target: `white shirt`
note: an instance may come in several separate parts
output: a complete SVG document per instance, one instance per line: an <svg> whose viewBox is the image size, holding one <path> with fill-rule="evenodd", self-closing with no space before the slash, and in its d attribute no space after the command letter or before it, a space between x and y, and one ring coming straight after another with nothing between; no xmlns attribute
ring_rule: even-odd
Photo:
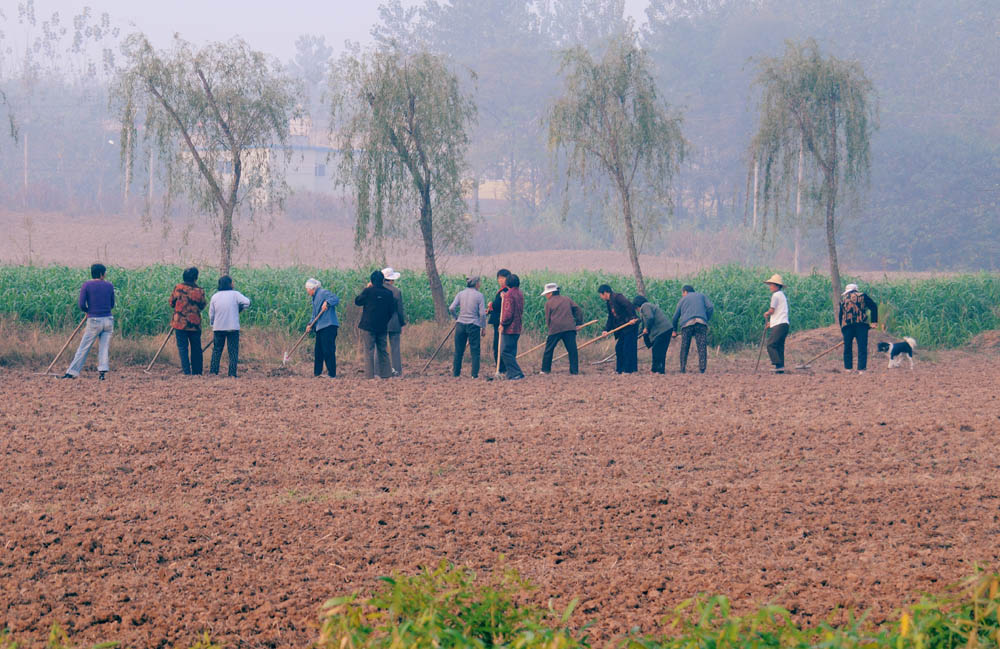
<svg viewBox="0 0 1000 649"><path fill-rule="evenodd" d="M209 310L209 321L213 331L240 331L239 313L241 305L244 309L250 305L250 300L241 293L235 290L218 291L211 299Z"/></svg>
<svg viewBox="0 0 1000 649"><path fill-rule="evenodd" d="M770 307L774 311L770 317L770 326L772 327L781 324L789 324L789 315L787 298L781 289L773 293L770 302Z"/></svg>

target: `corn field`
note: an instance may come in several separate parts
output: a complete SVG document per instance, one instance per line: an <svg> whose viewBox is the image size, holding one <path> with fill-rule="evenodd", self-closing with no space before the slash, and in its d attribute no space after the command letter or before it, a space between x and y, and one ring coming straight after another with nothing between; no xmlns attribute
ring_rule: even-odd
<svg viewBox="0 0 1000 649"><path fill-rule="evenodd" d="M890 334L913 336L926 348L960 347L981 331L1000 328L1000 276L983 273L935 279L861 283L861 287L879 304ZM710 328L710 344L728 349L758 342L770 296L762 282L773 270L720 266L686 278L647 281L648 298L672 317L683 284L691 284L716 304ZM367 271L294 267L286 268L234 268L235 288L250 297L253 306L241 315L244 324L300 332L309 320L309 300L302 285L309 276L318 278L342 300L338 310L345 326L357 321L353 299L368 281ZM87 268L4 266L0 268L0 315L58 330L76 325L81 316L76 303L80 283L90 278ZM181 267L151 266L139 269L110 268L107 277L116 286L116 329L123 335L151 335L164 332L170 320L169 295L181 276ZM580 304L588 318L605 318L606 310L595 289L604 282L632 297L635 285L630 277L584 272L567 275L532 271L520 276L526 304L523 322L529 331L544 332L544 298L539 295L545 283L556 281L565 294ZM795 276L786 273L792 332L826 326L833 322L829 279L821 275ZM406 272L397 283L403 294L407 320L417 322L433 319L433 306L425 274ZM465 285L462 276L441 277L449 300ZM208 268L198 282L211 295L217 282L217 274ZM492 277L484 277L483 291L490 300L496 288Z"/></svg>

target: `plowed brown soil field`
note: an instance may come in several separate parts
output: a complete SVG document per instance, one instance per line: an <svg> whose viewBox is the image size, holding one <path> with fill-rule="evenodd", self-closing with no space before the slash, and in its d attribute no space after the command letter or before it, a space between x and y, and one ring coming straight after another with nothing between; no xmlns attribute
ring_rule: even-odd
<svg viewBox="0 0 1000 649"><path fill-rule="evenodd" d="M0 373L0 622L23 639L41 639L52 622L65 623L79 642L115 639L130 647L164 647L191 642L203 628L230 647L305 647L314 638L320 604L328 597L375 586L375 577L448 559L483 570L501 557L540 586L534 597L559 607L580 596L575 622L597 619L593 632L599 642L635 625L651 631L664 611L699 591L724 592L744 607L770 600L787 606L808 622L840 606L868 607L878 620L922 590L935 591L972 571L975 561L996 565L1000 548L1000 375L995 356L950 351L909 370L886 370L880 356L867 375L835 374L830 360L811 373L752 376L753 358L712 358L707 375L614 376L605 365L574 378L562 373L512 383L449 379L442 363L427 377L365 382L349 370L336 380L273 376L252 367L240 379L181 377L164 367L152 377L128 368L99 383L90 371L77 381L61 381L19 370Z"/></svg>

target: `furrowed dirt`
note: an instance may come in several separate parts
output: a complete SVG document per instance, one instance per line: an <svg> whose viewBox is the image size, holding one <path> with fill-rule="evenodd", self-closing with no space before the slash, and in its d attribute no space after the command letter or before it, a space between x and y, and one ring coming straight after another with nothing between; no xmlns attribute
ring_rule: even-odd
<svg viewBox="0 0 1000 649"><path fill-rule="evenodd" d="M366 383L351 372L336 380L267 376L267 368L250 369L241 379L181 377L165 366L151 378L135 367L116 372L103 384L90 371L77 381L61 381L20 370L0 373L0 621L19 638L38 641L54 621L65 624L79 643L115 639L130 647L165 647L192 642L203 628L230 647L306 647L315 636L319 608L326 598L374 586L376 577L446 559L481 570L494 566L501 556L540 586L533 597L559 608L580 597L575 623L596 619L592 634L601 642L636 625L651 631L666 610L702 590L730 594L742 609L767 600L783 604L809 622L841 606L867 608L880 620L922 590L936 591L972 571L976 561L996 566L1000 544L1000 407L996 355L942 352L913 370L886 370L879 355L866 376L835 374L836 358L819 361L812 373L752 376L753 357L711 359L708 375L676 374L676 351L670 351L667 377L615 376L604 365L573 378L563 372L513 383L450 379L442 363L428 377Z"/></svg>

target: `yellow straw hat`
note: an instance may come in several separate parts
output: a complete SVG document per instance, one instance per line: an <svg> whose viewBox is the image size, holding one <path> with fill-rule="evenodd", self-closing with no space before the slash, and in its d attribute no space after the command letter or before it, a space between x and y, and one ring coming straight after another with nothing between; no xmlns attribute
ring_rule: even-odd
<svg viewBox="0 0 1000 649"><path fill-rule="evenodd" d="M773 274L770 278L764 281L765 284L775 284L782 287L784 286L783 277L779 274Z"/></svg>

